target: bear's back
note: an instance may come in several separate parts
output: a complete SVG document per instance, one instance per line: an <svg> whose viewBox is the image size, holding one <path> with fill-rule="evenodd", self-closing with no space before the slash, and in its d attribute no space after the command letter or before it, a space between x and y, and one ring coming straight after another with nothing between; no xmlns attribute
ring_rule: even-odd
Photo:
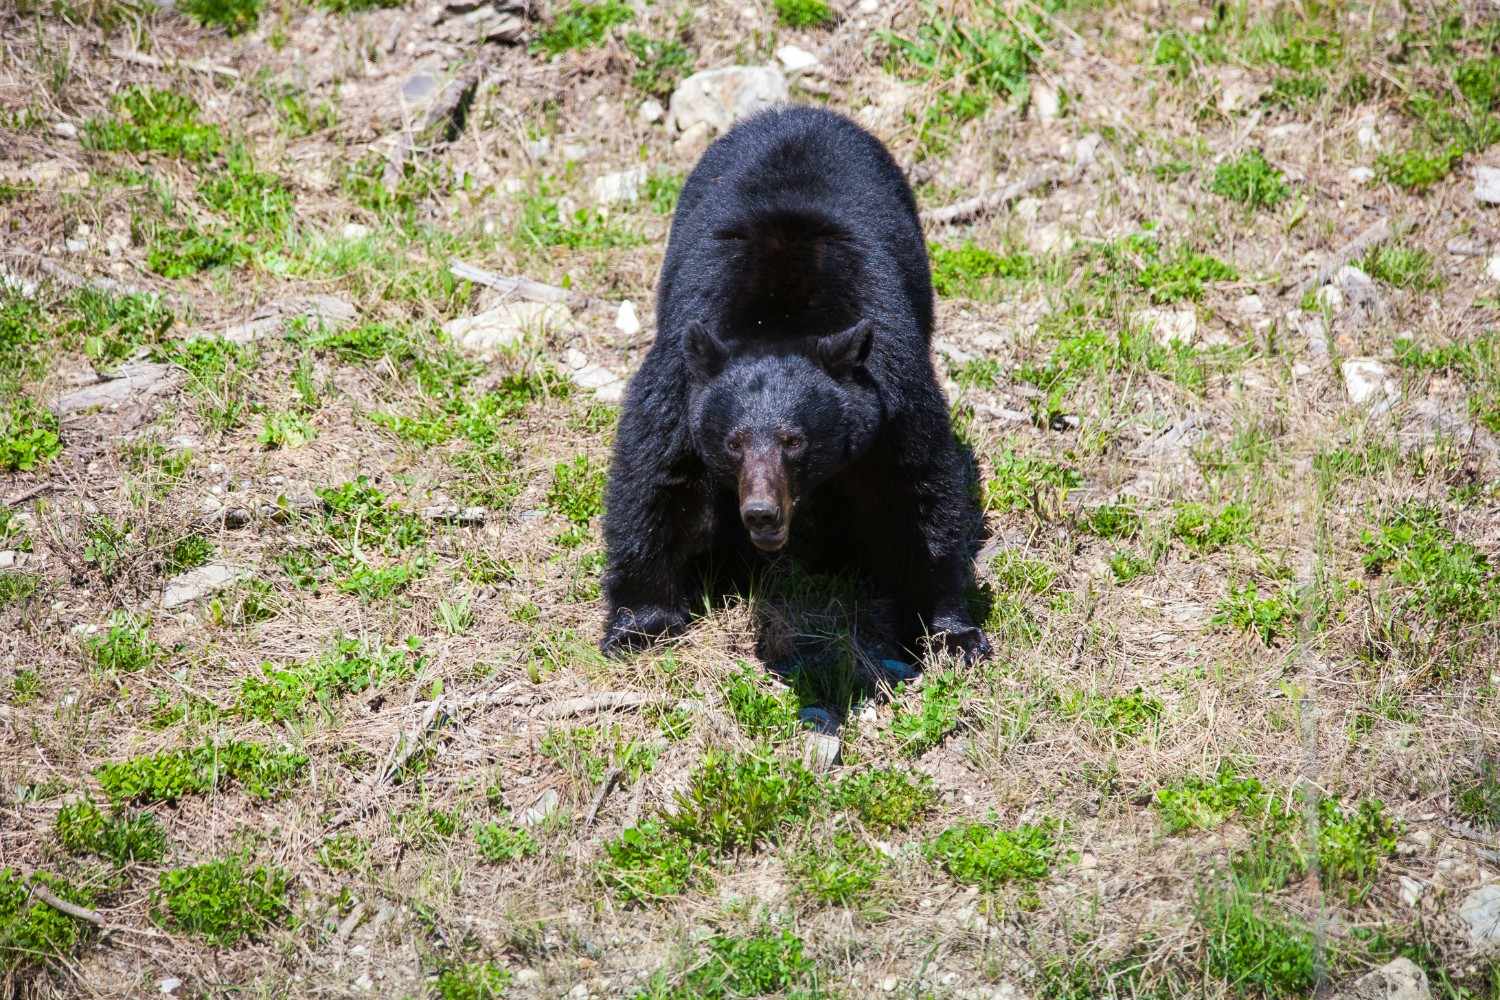
<svg viewBox="0 0 1500 1000"><path fill-rule="evenodd" d="M674 217L659 292L659 336L670 334L688 319L705 320L731 337L746 323L772 325L776 316L795 311L797 297L806 299L800 323L832 328L871 313L893 337L908 331L925 348L932 327L932 294L925 247L912 192L897 164L880 142L846 117L820 108L792 107L765 111L743 121L710 146L685 183ZM780 289L782 302L767 302Z"/></svg>

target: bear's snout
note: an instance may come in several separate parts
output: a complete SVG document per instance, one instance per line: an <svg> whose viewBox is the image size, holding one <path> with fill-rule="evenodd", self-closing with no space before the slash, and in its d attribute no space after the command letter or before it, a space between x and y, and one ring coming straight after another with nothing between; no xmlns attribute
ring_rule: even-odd
<svg viewBox="0 0 1500 1000"><path fill-rule="evenodd" d="M780 550L788 540L792 505L785 472L779 455L770 449L758 449L745 456L740 469L739 482L740 516L753 544L762 551L773 552Z"/></svg>

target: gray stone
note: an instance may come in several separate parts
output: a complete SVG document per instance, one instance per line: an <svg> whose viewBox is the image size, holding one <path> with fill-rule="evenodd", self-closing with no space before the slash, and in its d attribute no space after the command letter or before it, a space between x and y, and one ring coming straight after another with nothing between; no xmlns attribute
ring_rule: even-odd
<svg viewBox="0 0 1500 1000"><path fill-rule="evenodd" d="M1478 166L1474 167L1474 198L1482 204L1495 205L1500 203L1500 168Z"/></svg>
<svg viewBox="0 0 1500 1000"><path fill-rule="evenodd" d="M1370 406L1377 412L1382 412L1401 397L1399 382L1391 376L1385 365L1371 358L1352 358L1342 362L1340 368L1349 400L1357 406Z"/></svg>
<svg viewBox="0 0 1500 1000"><path fill-rule="evenodd" d="M1361 166L1351 168L1348 175L1350 180L1361 185L1372 183L1375 178L1375 172L1372 168Z"/></svg>
<svg viewBox="0 0 1500 1000"><path fill-rule="evenodd" d="M645 183L649 172L645 164L630 169L601 176L594 180L592 186L593 200L600 205L608 205L620 203L633 204L638 200L641 186Z"/></svg>
<svg viewBox="0 0 1500 1000"><path fill-rule="evenodd" d="M1408 958L1401 957L1373 970L1343 989L1332 995L1328 1000L1430 1000L1431 994L1425 972Z"/></svg>
<svg viewBox="0 0 1500 1000"><path fill-rule="evenodd" d="M669 104L669 117L677 131L686 132L701 123L713 132L723 133L737 120L764 109L787 101L789 92L786 79L780 70L769 66L733 66L696 73L681 82L671 96Z"/></svg>
<svg viewBox="0 0 1500 1000"><path fill-rule="evenodd" d="M819 57L813 53L796 45L785 45L776 50L777 59L788 74L794 74L810 71L819 66Z"/></svg>
<svg viewBox="0 0 1500 1000"><path fill-rule="evenodd" d="M640 332L641 324L635 306L631 300L623 300L617 310L615 321L615 329L627 337L633 337Z"/></svg>
<svg viewBox="0 0 1500 1000"><path fill-rule="evenodd" d="M658 100L649 98L641 103L637 115L638 120L644 124L654 124L662 120L665 114L665 110Z"/></svg>
<svg viewBox="0 0 1500 1000"><path fill-rule="evenodd" d="M537 826L556 813L560 807L560 797L558 791L549 788L519 817L518 821L521 826Z"/></svg>
<svg viewBox="0 0 1500 1000"><path fill-rule="evenodd" d="M487 509L482 506L461 507L456 505L434 505L422 509L422 517L429 521L452 524L460 526L483 526L487 519Z"/></svg>
<svg viewBox="0 0 1500 1000"><path fill-rule="evenodd" d="M1336 275L1333 285L1342 293L1343 307L1351 318L1358 322L1369 322L1383 318L1386 314L1385 304L1376 284L1364 271L1352 265L1345 265Z"/></svg>
<svg viewBox="0 0 1500 1000"><path fill-rule="evenodd" d="M803 762L808 768L816 773L825 772L837 763L841 748L838 723L830 713L821 708L813 706L802 709L799 713L799 719L808 732L804 733Z"/></svg>
<svg viewBox="0 0 1500 1000"><path fill-rule="evenodd" d="M1153 338L1159 345L1166 346L1174 342L1191 345L1196 341L1198 330L1196 311L1191 308L1176 309L1164 308L1149 308L1137 311L1133 317L1135 323L1152 334Z"/></svg>
<svg viewBox="0 0 1500 1000"><path fill-rule="evenodd" d="M563 304L521 301L507 301L481 313L449 321L443 329L458 347L477 353L486 354L515 343L529 332L543 332L569 329L572 325L572 312Z"/></svg>
<svg viewBox="0 0 1500 1000"><path fill-rule="evenodd" d="M1486 242L1475 238L1455 237L1445 243L1445 248L1448 253L1457 256L1483 256L1487 250Z"/></svg>
<svg viewBox="0 0 1500 1000"><path fill-rule="evenodd" d="M169 388L175 382L173 365L143 362L133 362L119 366L101 381L60 397L55 406L56 411L63 416L99 407L110 408L125 404L145 401Z"/></svg>
<svg viewBox="0 0 1500 1000"><path fill-rule="evenodd" d="M403 83L400 90L401 97L406 102L416 104L424 104L431 100L441 89L442 81L434 74L423 72L411 74Z"/></svg>
<svg viewBox="0 0 1500 1000"><path fill-rule="evenodd" d="M162 607L168 609L179 607L224 589L249 575L247 570L222 564L209 564L176 576L167 582L161 601Z"/></svg>
<svg viewBox="0 0 1500 1000"><path fill-rule="evenodd" d="M1030 110L1036 120L1043 123L1049 123L1057 120L1061 114L1061 93L1057 88L1044 81L1039 81L1032 86L1030 97Z"/></svg>
<svg viewBox="0 0 1500 1000"><path fill-rule="evenodd" d="M238 344L246 344L281 333L289 323L300 318L335 328L351 324L357 319L358 311L352 304L335 296L323 294L311 294L281 301L259 309L250 320L222 329L219 334L225 340Z"/></svg>
<svg viewBox="0 0 1500 1000"><path fill-rule="evenodd" d="M1478 950L1486 953L1500 948L1500 884L1487 884L1468 894L1460 905L1459 916L1468 929L1471 945Z"/></svg>

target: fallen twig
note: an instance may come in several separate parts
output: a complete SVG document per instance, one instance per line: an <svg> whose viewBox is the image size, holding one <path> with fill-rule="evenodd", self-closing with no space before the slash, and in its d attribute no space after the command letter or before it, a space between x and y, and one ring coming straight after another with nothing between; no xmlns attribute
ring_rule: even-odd
<svg viewBox="0 0 1500 1000"><path fill-rule="evenodd" d="M441 722L451 718L451 713L445 711L446 699L438 698L429 703L417 725L410 733L398 736L380 769L372 776L358 802L344 809L330 821L329 830L341 828L372 809L377 801L380 790L390 778L398 773L426 744L426 738Z"/></svg>
<svg viewBox="0 0 1500 1000"><path fill-rule="evenodd" d="M542 720L554 720L596 712L637 708L666 700L664 696L631 692L606 692L601 694L570 699L541 707L533 716Z"/></svg>
<svg viewBox="0 0 1500 1000"><path fill-rule="evenodd" d="M30 886L31 895L61 912L94 925L102 929L106 926L105 919L98 912L60 898L40 883L32 882Z"/></svg>
<svg viewBox="0 0 1500 1000"><path fill-rule="evenodd" d="M55 488L55 484L46 481L15 497L5 500L5 506L14 507L33 499Z"/></svg>
<svg viewBox="0 0 1500 1000"><path fill-rule="evenodd" d="M591 303L589 299L563 288L542 283L523 277L504 276L455 259L450 264L450 273L455 277L492 288L526 301L563 304L573 308L585 308Z"/></svg>
<svg viewBox="0 0 1500 1000"><path fill-rule="evenodd" d="M603 803L613 787L623 775L623 771L617 767L611 767L604 776L602 782L591 803L583 822L582 829L586 831L591 827Z"/></svg>
<svg viewBox="0 0 1500 1000"><path fill-rule="evenodd" d="M1297 285L1293 293L1293 298L1299 301L1308 291L1325 285L1336 276L1340 269L1355 259L1360 257L1373 247L1388 240L1393 234L1388 218L1381 218L1360 232L1355 238L1338 249L1324 262L1314 274Z"/></svg>
<svg viewBox="0 0 1500 1000"><path fill-rule="evenodd" d="M453 141L462 130L468 109L476 92L484 67L483 62L475 62L446 84L442 91L428 108L421 121L404 129L397 146L389 158L382 176L382 183L388 189L394 190L404 176L404 166L420 142L426 141L440 128L446 141Z"/></svg>
<svg viewBox="0 0 1500 1000"><path fill-rule="evenodd" d="M946 206L921 212L922 222L932 224L943 224L969 221L992 212L1039 189L1066 182L1074 178L1082 171L1076 167L1064 175L1055 168L1047 168L1019 181L1014 182L997 191L977 196Z"/></svg>
<svg viewBox="0 0 1500 1000"><path fill-rule="evenodd" d="M111 47L110 54L123 61L156 69L184 68L210 75L219 75L235 79L241 77L239 71L230 67L198 61L177 61L169 62L142 52Z"/></svg>

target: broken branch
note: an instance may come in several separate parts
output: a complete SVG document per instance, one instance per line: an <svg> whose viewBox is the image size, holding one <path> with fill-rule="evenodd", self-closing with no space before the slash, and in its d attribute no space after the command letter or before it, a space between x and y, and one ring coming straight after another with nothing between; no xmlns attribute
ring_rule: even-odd
<svg viewBox="0 0 1500 1000"><path fill-rule="evenodd" d="M630 692L607 692L602 694L571 699L541 707L535 714L536 718L549 721L596 712L637 708L665 700L663 696Z"/></svg>
<svg viewBox="0 0 1500 1000"><path fill-rule="evenodd" d="M450 272L454 277L491 288L526 301L563 304L573 308L583 308L589 304L589 300L566 289L542 283L523 277L503 276L462 261L455 260L450 263Z"/></svg>
<svg viewBox="0 0 1500 1000"><path fill-rule="evenodd" d="M63 913L92 924L102 929L107 925L103 916L96 911L60 898L40 883L32 882L30 886L31 894L37 899Z"/></svg>
<svg viewBox="0 0 1500 1000"><path fill-rule="evenodd" d="M623 771L617 767L611 767L606 773L585 817L582 828L586 831L591 827L603 803L613 787L623 775Z"/></svg>
<svg viewBox="0 0 1500 1000"><path fill-rule="evenodd" d="M1388 218L1381 218L1367 227L1352 240L1335 251L1319 268L1314 274L1296 286L1292 297L1299 301L1310 290L1318 288L1332 280L1343 267L1363 255L1375 246L1388 240L1393 234Z"/></svg>
<svg viewBox="0 0 1500 1000"><path fill-rule="evenodd" d="M1019 181L1012 183L997 191L967 199L944 207L928 210L921 213L922 222L933 224L943 224L969 221L997 210L1037 190L1070 181L1078 176L1082 168L1076 167L1062 175L1054 168L1047 168Z"/></svg>

